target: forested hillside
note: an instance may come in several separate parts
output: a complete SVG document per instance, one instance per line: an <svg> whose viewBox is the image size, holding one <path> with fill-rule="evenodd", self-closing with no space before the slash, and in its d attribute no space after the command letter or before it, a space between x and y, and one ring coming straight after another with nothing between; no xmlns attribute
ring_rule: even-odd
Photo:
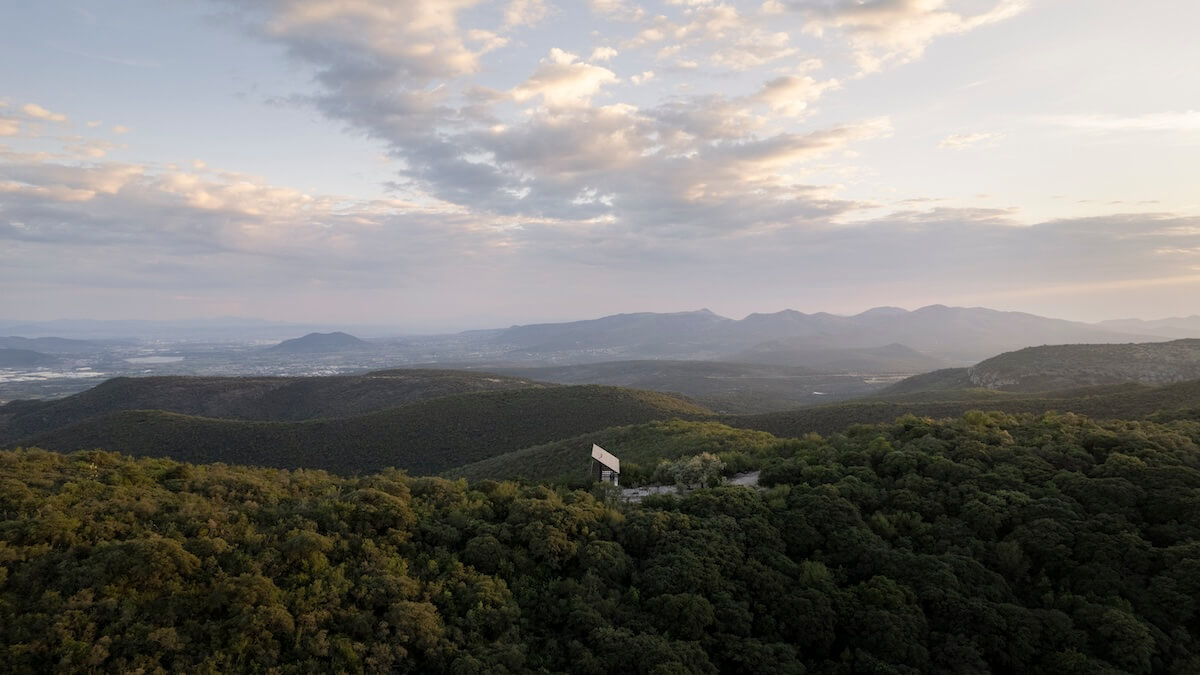
<svg viewBox="0 0 1200 675"><path fill-rule="evenodd" d="M682 395L715 410L736 414L787 410L803 406L865 396L879 390L881 386L868 377L816 371L802 367L711 361L640 360L591 363L560 366L516 367L509 365L487 365L485 370L543 382L566 384L599 384L657 391Z"/></svg>
<svg viewBox="0 0 1200 675"><path fill-rule="evenodd" d="M1035 392L1089 386L1134 382L1156 385L1176 383L1200 378L1200 339L1184 339L1169 342L1122 344L1075 344L1032 347L991 357L967 370L971 385L1003 390Z"/></svg>
<svg viewBox="0 0 1200 675"><path fill-rule="evenodd" d="M643 484L651 479L659 461L707 452L719 456L731 471L758 466L759 460L780 442L778 438L761 431L733 428L716 422L673 420L616 427L514 451L448 470L443 475L478 480L490 478L574 485L590 482L590 446L595 443L607 448L619 449L621 464L621 484L628 486Z"/></svg>
<svg viewBox="0 0 1200 675"><path fill-rule="evenodd" d="M710 410L662 393L590 385L586 386L512 389L445 396L366 414L295 422L272 422L215 419L156 411L126 411L95 417L30 437L24 443L61 451L101 448L142 456L170 457L184 461L237 463L284 468L313 468L351 474L397 467L421 474L431 474L513 450L611 427L652 421L711 416Z"/></svg>
<svg viewBox="0 0 1200 675"><path fill-rule="evenodd" d="M376 371L360 375L301 377L207 377L185 376L127 377L112 378L88 390L54 401L16 401L0 407L0 442L17 440L98 416L129 410L153 410L220 419L271 421L291 421L362 414L429 399L456 394L507 389L539 388L547 385L516 377L456 370L408 369Z"/></svg>
<svg viewBox="0 0 1200 675"><path fill-rule="evenodd" d="M195 465L93 452L66 455L36 451L0 452L0 661L11 672L415 672L736 673L1199 672L1200 663L1200 423L1093 422L1077 415L1012 416L974 412L947 423L909 417L884 425L778 443L763 476L770 489L719 488L622 507L608 495L488 481L471 484L390 472L350 479L314 472Z"/></svg>
<svg viewBox="0 0 1200 675"><path fill-rule="evenodd" d="M834 433L854 424L887 422L906 414L936 418L956 417L976 408L1012 413L1072 412L1105 419L1183 419L1200 420L1200 380L1158 387L1134 384L1113 385L1034 395L1023 395L975 390L955 390L924 394L912 394L879 400L865 399L783 412L721 417L720 421L732 426L761 430L783 437L800 436L809 432Z"/></svg>
<svg viewBox="0 0 1200 675"><path fill-rule="evenodd" d="M1032 347L993 356L969 368L951 368L915 375L878 392L877 396L886 398L943 397L950 393L979 397L988 392L999 393L1049 395L1067 390L1135 383L1150 385L1176 384L1200 378L1200 339L1183 339L1167 342L1116 344L1073 344Z"/></svg>

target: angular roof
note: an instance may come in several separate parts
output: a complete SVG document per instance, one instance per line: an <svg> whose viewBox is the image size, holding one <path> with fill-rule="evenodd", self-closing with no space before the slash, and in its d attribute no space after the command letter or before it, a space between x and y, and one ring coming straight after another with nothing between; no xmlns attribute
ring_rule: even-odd
<svg viewBox="0 0 1200 675"><path fill-rule="evenodd" d="M593 443L591 457L598 461L609 469L620 474L620 461L618 458L597 445Z"/></svg>

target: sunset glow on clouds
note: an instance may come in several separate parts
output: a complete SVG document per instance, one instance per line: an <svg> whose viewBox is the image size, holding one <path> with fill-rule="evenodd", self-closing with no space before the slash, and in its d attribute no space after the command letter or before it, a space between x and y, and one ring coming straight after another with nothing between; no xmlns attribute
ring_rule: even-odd
<svg viewBox="0 0 1200 675"><path fill-rule="evenodd" d="M266 318L391 323L416 330L707 306L728 316L783 308L851 312L877 305L976 304L1082 319L1200 313L1200 207L1194 188L1200 133L1195 106L1197 48L1185 29L1200 12L1184 1L1141 7L1113 0L917 0L705 1L266 0L250 3L53 2L19 7L0 33L0 56L28 67L0 74L0 277L5 288L0 314L11 318L203 316L215 306Z"/></svg>

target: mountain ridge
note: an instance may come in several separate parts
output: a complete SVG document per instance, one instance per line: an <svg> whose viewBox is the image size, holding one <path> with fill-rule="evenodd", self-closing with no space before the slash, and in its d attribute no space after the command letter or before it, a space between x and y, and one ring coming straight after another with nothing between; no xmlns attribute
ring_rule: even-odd
<svg viewBox="0 0 1200 675"><path fill-rule="evenodd" d="M276 345L269 347L268 351L279 353L301 354L318 353L328 353L371 350L374 346L354 336L344 332L337 331L328 333L311 332L301 337L285 340Z"/></svg>
<svg viewBox="0 0 1200 675"><path fill-rule="evenodd" d="M55 356L32 350L26 349L0 348L0 368L20 368L46 366L58 363L59 359Z"/></svg>
<svg viewBox="0 0 1200 675"><path fill-rule="evenodd" d="M1148 335L1114 331L1090 324L977 307L968 308L930 305L910 311L889 307L874 308L849 317L823 313L808 314L788 309L773 313L753 313L738 321L703 310L690 312L621 314L567 323L512 326L487 337L492 344L507 347L514 358L525 358L615 360L646 358L738 360L737 355L773 341L786 340L794 348L875 348L897 343L940 360L940 365L967 365L1006 351L1043 344L1145 342ZM814 365L793 362L786 365Z"/></svg>
<svg viewBox="0 0 1200 675"><path fill-rule="evenodd" d="M479 372L428 369L378 370L361 375L298 377L243 377L169 376L113 378L87 390L61 399L45 401L15 401L0 407L0 440L14 440L95 417L134 409L153 410L211 418L250 421L293 421L360 414L437 397L479 391L553 386L517 377Z"/></svg>
<svg viewBox="0 0 1200 675"><path fill-rule="evenodd" d="M498 454L610 427L678 418L707 418L711 411L681 399L660 393L593 385L477 392L440 397L355 416L287 422L216 419L152 410L125 410L83 420L19 440L17 444L59 451L106 448L137 456L169 457L180 461L236 463L283 468L321 469L343 474L373 471L395 466L416 473L432 474Z"/></svg>

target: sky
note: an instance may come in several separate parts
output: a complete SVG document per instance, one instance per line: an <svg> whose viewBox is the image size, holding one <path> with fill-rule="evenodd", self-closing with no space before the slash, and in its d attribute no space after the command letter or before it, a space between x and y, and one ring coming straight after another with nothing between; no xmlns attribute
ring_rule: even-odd
<svg viewBox="0 0 1200 675"><path fill-rule="evenodd" d="M700 0L10 0L0 24L0 292L0 319L257 317L283 321L397 325L413 331L477 328L639 311L711 310L732 318L787 309L851 314L876 306L979 305L1079 320L1200 314L1200 40L1200 4L1190 0L778 0L743 2Z"/></svg>

